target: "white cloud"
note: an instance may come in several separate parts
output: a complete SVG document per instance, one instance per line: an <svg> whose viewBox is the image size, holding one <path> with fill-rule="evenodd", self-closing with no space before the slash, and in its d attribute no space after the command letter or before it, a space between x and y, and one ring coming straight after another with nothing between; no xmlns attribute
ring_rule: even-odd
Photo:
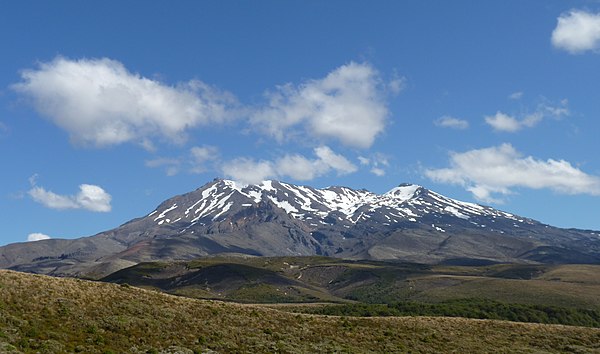
<svg viewBox="0 0 600 354"><path fill-rule="evenodd" d="M157 151L157 149L155 145L150 139L146 138L144 138L139 144L142 148L149 152L153 152Z"/></svg>
<svg viewBox="0 0 600 354"><path fill-rule="evenodd" d="M434 125L441 127L457 129L462 130L466 129L470 126L469 125L468 121L461 119L456 118L449 116L443 116L434 121Z"/></svg>
<svg viewBox="0 0 600 354"><path fill-rule="evenodd" d="M545 102L539 105L538 110L541 114L548 115L556 118L560 118L564 116L570 116L570 111L568 108L568 104L569 102L566 98L560 101L559 105L553 105L549 102Z"/></svg>
<svg viewBox="0 0 600 354"><path fill-rule="evenodd" d="M181 159L171 158L160 157L150 160L146 160L145 163L146 167L155 168L164 167L166 172L167 176L172 176L176 175L180 172L181 164Z"/></svg>
<svg viewBox="0 0 600 354"><path fill-rule="evenodd" d="M107 193L100 187L93 185L83 184L79 186L80 191L75 197L76 202L81 208L97 212L108 212L112 209L110 204L112 197Z"/></svg>
<svg viewBox="0 0 600 354"><path fill-rule="evenodd" d="M84 184L79 185L80 191L75 195L60 195L35 185L27 192L33 200L49 208L56 209L84 209L96 212L108 212L112 209L110 204L112 197L99 186Z"/></svg>
<svg viewBox="0 0 600 354"><path fill-rule="evenodd" d="M358 159L361 165L369 165L370 163L370 159L366 157L360 156L359 155Z"/></svg>
<svg viewBox="0 0 600 354"><path fill-rule="evenodd" d="M369 157L359 156L358 159L361 165L366 166L371 166L370 172L379 177L384 176L386 172L385 168L389 167L389 161L387 156L381 153L374 153Z"/></svg>
<svg viewBox="0 0 600 354"><path fill-rule="evenodd" d="M600 14L595 14L580 10L572 10L568 12L561 14L557 21L557 25L552 34L551 40L553 45L557 48L565 50L572 54L582 53L589 50L597 52L600 47Z"/></svg>
<svg viewBox="0 0 600 354"><path fill-rule="evenodd" d="M493 127L495 130L500 131L511 132L515 132L521 129L522 125L520 121L513 117L505 114L501 112L497 112L494 116L486 116L485 119L486 123Z"/></svg>
<svg viewBox="0 0 600 354"><path fill-rule="evenodd" d="M204 173L207 169L207 163L218 159L219 152L217 147L205 145L206 146L195 146L190 148L188 156L183 157L183 156L174 158L164 157L158 157L150 160L146 160L145 163L146 167L155 168L164 168L167 176L175 176L188 166L189 168L189 172L194 173Z"/></svg>
<svg viewBox="0 0 600 354"><path fill-rule="evenodd" d="M508 96L509 99L514 100L518 100L522 98L524 93L520 91L512 93Z"/></svg>
<svg viewBox="0 0 600 354"><path fill-rule="evenodd" d="M314 149L314 151L318 158L315 163L324 166L320 169L327 172L330 168L338 172L337 173L342 175L352 173L357 171L357 167L341 155L334 153L329 147L325 146L321 146Z"/></svg>
<svg viewBox="0 0 600 354"><path fill-rule="evenodd" d="M222 165L222 171L225 176L230 177L244 185L253 184L257 184L264 180L268 180L276 175L272 162L266 161L257 161L247 158L237 158Z"/></svg>
<svg viewBox="0 0 600 354"><path fill-rule="evenodd" d="M328 169L327 165L316 160L309 159L301 155L293 154L295 155L286 155L272 163L272 167L273 177L281 177L288 176L296 180L305 181L312 180L324 173Z"/></svg>
<svg viewBox="0 0 600 354"><path fill-rule="evenodd" d="M222 169L223 174L243 184L257 184L264 180L275 178L284 178L288 177L296 180L305 181L310 180L334 171L339 175L354 173L358 168L341 155L335 153L328 146L322 146L314 149L317 159L309 159L299 154L286 155L274 161L268 161L262 160L258 161L247 158L239 158L223 164Z"/></svg>
<svg viewBox="0 0 600 354"><path fill-rule="evenodd" d="M376 167L374 167L369 171L379 177L386 175L384 174L386 173L384 169Z"/></svg>
<svg viewBox="0 0 600 354"><path fill-rule="evenodd" d="M28 235L27 240L29 242L33 241L37 241L49 239L51 238L50 236L40 233L32 233Z"/></svg>
<svg viewBox="0 0 600 354"><path fill-rule="evenodd" d="M297 131L299 126L303 127L311 137L338 140L348 146L366 148L372 145L375 139L384 129L388 114L388 110L385 100L385 88L376 70L368 64L359 64L351 62L338 68L320 80L309 80L297 86L289 84L278 87L276 91L268 94L269 106L254 113L251 119L253 125L273 136L280 141L293 135L290 130ZM400 81L393 85L400 91Z"/></svg>
<svg viewBox="0 0 600 354"><path fill-rule="evenodd" d="M559 193L568 194L586 194L600 197L600 177L587 174L564 160L549 159L545 161L536 159L530 156L525 157L509 144L505 144L495 147L472 150L462 153L451 153L450 158L450 168L425 170L425 176L437 182L461 185L468 189L479 200L486 202L501 202L495 195L505 196L513 193L512 189L518 187L537 189L550 189Z"/></svg>
<svg viewBox="0 0 600 354"><path fill-rule="evenodd" d="M395 95L399 94L401 92L406 88L407 84L407 79L404 77L399 76L397 73L395 73L393 79L389 81L388 85L388 89Z"/></svg>
<svg viewBox="0 0 600 354"><path fill-rule="evenodd" d="M525 128L532 128L546 118L551 117L551 118L560 119L571 114L568 108L568 100L562 99L558 105L554 105L544 99L544 102L538 105L534 112L526 115L520 119L499 111L494 116L484 116L485 122L497 131L510 132L515 132Z"/></svg>
<svg viewBox="0 0 600 354"><path fill-rule="evenodd" d="M38 173L34 174L28 178L28 182L29 182L31 186L35 186L39 177Z"/></svg>
<svg viewBox="0 0 600 354"><path fill-rule="evenodd" d="M21 72L22 81L12 86L14 90L31 98L35 108L58 126L68 132L73 142L100 147L130 142L135 142L147 149L153 150L151 139L158 137L176 142L184 141L188 128L225 122L231 116L229 108L235 104L235 100L230 94L219 91L199 81L192 81L174 86L169 86L130 72L120 62L106 58L71 60L59 56L52 61L40 64L37 69L25 70Z"/></svg>
<svg viewBox="0 0 600 354"><path fill-rule="evenodd" d="M49 208L56 209L77 209L79 206L75 200L72 196L64 196L48 191L41 187L36 186L29 190L28 193L36 202L40 203Z"/></svg>
<svg viewBox="0 0 600 354"><path fill-rule="evenodd" d="M205 145L200 147L198 146L192 147L190 150L191 157L190 162L192 165L192 173L201 173L206 171L206 166L207 162L213 161L218 158L219 151L217 147Z"/></svg>

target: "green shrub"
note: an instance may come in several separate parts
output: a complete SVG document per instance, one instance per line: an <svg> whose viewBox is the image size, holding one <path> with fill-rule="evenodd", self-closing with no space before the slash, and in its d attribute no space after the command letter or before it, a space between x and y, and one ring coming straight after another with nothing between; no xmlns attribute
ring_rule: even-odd
<svg viewBox="0 0 600 354"><path fill-rule="evenodd" d="M550 324L559 324L600 328L600 310L564 308L551 306L501 303L497 301L482 299L460 299L436 303L400 302L389 304L368 304L364 303L356 304L330 305L318 308L308 308L304 312L327 315L362 317L381 316L437 316L503 320L523 322Z"/></svg>

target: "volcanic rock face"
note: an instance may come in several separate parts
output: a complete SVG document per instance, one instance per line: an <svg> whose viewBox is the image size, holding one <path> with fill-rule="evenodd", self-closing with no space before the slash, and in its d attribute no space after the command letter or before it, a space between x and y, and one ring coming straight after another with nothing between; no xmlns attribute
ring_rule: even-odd
<svg viewBox="0 0 600 354"><path fill-rule="evenodd" d="M169 199L145 217L133 220L117 228L92 237L73 240L50 240L0 247L0 267L54 274L73 274L100 275L141 261L162 260L183 260L216 253L240 253L254 255L323 255L359 259L393 259L426 263L449 262L461 263L502 262L589 263L600 263L600 236L598 232L560 229L492 208L451 199L417 185L403 184L382 195L343 187L317 189L274 181L265 181L257 185L241 186L232 181L217 179L194 191Z"/></svg>

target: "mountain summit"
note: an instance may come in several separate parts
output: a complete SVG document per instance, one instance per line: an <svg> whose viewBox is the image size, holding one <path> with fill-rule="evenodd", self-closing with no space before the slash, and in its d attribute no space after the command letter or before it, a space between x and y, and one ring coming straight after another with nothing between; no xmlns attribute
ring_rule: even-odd
<svg viewBox="0 0 600 354"><path fill-rule="evenodd" d="M142 261L165 260L182 260L220 253L234 253L260 256L293 255L322 255L356 259L374 259L434 263L540 262L545 263L600 263L600 233L589 231L557 228L486 206L454 200L417 185L404 183L381 195L364 190L356 190L345 187L331 187L319 189L276 181L265 181L256 185L242 186L231 180L216 179L197 190L168 199L146 216L131 221L115 229L90 237L72 240L49 240L10 245L0 248L0 267L59 275L78 275L99 276Z"/></svg>

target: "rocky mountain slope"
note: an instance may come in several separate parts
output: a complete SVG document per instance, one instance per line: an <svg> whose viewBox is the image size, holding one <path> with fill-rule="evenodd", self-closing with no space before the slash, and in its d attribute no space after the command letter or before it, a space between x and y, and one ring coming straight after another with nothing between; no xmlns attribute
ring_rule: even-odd
<svg viewBox="0 0 600 354"><path fill-rule="evenodd" d="M382 195L343 187L318 189L275 181L266 181L258 185L241 186L230 180L216 179L196 190L167 200L146 216L131 221L117 228L91 237L74 240L47 240L0 247L0 267L58 275L84 275L98 277L143 261L191 259L211 254L232 253L267 256L290 255L321 255L355 259L399 260L426 263L451 263L470 264L499 262L560 263L600 263L600 232L556 228L536 221L484 206L454 200L417 185L403 184Z"/></svg>

